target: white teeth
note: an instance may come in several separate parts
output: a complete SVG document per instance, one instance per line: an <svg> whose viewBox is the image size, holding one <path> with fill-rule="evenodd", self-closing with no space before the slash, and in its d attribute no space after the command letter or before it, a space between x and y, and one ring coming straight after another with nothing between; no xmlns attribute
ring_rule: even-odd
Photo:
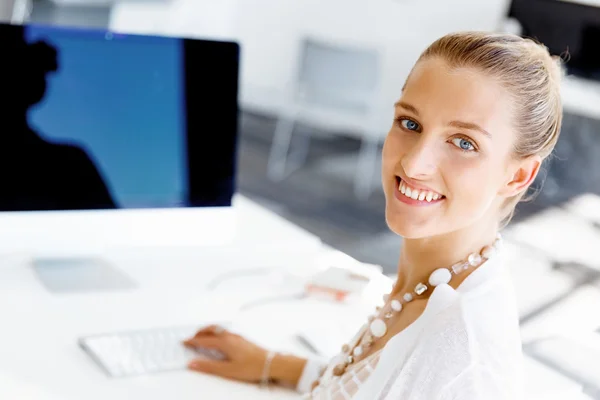
<svg viewBox="0 0 600 400"><path fill-rule="evenodd" d="M436 193L429 191L414 189L412 189L408 186L401 180L398 189L402 194L412 199L421 201L425 201L429 202L438 200L443 197Z"/></svg>

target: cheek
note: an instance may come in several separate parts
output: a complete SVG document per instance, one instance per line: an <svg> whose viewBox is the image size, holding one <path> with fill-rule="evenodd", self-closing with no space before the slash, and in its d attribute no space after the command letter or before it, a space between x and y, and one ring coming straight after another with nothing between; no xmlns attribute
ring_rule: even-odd
<svg viewBox="0 0 600 400"><path fill-rule="evenodd" d="M446 184L449 190L452 200L451 206L454 211L462 216L469 215L480 215L488 209L497 196L498 188L497 182L498 178L495 173L501 167L495 165L492 161L483 157L463 158L458 157L453 160L452 164L443 169L445 177Z"/></svg>

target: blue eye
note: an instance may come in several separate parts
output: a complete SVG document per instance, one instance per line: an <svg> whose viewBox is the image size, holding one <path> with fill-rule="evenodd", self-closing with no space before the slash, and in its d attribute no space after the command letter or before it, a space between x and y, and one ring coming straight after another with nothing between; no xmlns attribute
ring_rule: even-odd
<svg viewBox="0 0 600 400"><path fill-rule="evenodd" d="M419 125L415 122L409 119L403 118L401 118L400 121L401 126L406 129L409 130L413 131L417 131L420 129Z"/></svg>
<svg viewBox="0 0 600 400"><path fill-rule="evenodd" d="M453 140L452 138L452 143L460 149L464 151L474 151L475 147L472 142L463 138L454 138Z"/></svg>

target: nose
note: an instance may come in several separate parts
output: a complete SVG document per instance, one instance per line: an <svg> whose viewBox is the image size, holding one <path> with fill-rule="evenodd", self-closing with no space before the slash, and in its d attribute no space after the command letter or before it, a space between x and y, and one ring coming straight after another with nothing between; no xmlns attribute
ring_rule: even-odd
<svg viewBox="0 0 600 400"><path fill-rule="evenodd" d="M426 178L434 174L437 169L437 157L433 143L427 141L421 136L418 140L412 143L412 145L404 155L401 160L401 166L409 178L420 179Z"/></svg>

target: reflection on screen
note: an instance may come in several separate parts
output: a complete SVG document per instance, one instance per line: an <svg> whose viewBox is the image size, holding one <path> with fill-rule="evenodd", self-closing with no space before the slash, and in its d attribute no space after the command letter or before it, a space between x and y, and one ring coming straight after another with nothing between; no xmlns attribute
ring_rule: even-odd
<svg viewBox="0 0 600 400"><path fill-rule="evenodd" d="M222 65L236 62L237 58L209 55L211 60L203 78L190 78L189 68L201 63L203 48L214 53L217 45L171 38L121 36L98 31L77 31L38 26L16 27L0 25L0 52L4 61L0 67L0 79L10 105L4 110L0 175L2 190L0 210L61 210L229 205L233 191L236 126L229 121L236 116L237 83L220 88L227 94L215 95L219 81L236 80L237 63L228 69ZM217 112L205 109L212 96ZM198 129L203 118L209 131ZM225 127L220 133L211 128L220 124ZM202 80L215 80L216 85L207 85ZM217 77L219 66L224 72Z"/></svg>

